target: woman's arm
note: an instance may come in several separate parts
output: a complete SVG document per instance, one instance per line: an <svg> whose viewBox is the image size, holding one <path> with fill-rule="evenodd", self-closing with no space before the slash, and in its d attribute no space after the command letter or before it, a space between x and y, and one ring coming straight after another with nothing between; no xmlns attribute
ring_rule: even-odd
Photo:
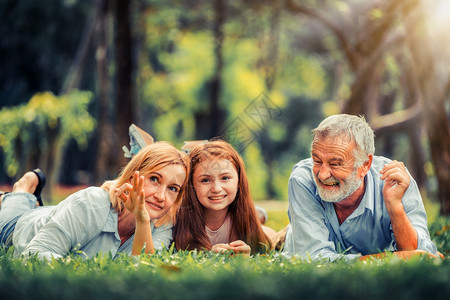
<svg viewBox="0 0 450 300"><path fill-rule="evenodd" d="M150 222L150 217L146 209L144 189L143 187L144 183L144 176L139 176L139 172L136 171L131 181L131 184L125 184L117 190L117 195L124 201L126 209L133 213L135 220L135 225L136 225L134 238L132 248L132 255L140 255L145 244L144 252L151 254L155 252Z"/></svg>

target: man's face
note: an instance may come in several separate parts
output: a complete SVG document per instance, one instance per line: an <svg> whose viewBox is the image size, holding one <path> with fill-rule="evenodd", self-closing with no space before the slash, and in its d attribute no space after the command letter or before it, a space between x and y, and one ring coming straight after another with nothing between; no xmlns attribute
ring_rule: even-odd
<svg viewBox="0 0 450 300"><path fill-rule="evenodd" d="M353 194L362 184L365 174L361 172L363 167L355 168L355 164L356 160L354 155L355 143L339 137L327 137L313 140L311 155L313 160L313 166L312 171L314 180L317 186L320 197L325 201L330 202L338 202Z"/></svg>

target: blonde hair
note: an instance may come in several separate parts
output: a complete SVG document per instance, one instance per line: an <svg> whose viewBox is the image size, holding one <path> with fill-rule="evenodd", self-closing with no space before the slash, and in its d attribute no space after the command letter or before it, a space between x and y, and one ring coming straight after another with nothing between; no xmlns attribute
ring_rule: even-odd
<svg viewBox="0 0 450 300"><path fill-rule="evenodd" d="M189 157L185 153L178 150L173 146L165 142L156 142L141 149L123 169L115 180L106 181L101 187L108 191L110 195L110 200L113 208L117 211L120 216L124 209L123 201L115 195L115 189L130 181L133 175L137 171L139 171L140 175L145 176L151 173L173 164L183 166L186 172L186 176L175 202L166 215L157 220L154 225L159 226L169 224L174 224L175 222L176 213L180 207L186 184L188 179L189 167Z"/></svg>

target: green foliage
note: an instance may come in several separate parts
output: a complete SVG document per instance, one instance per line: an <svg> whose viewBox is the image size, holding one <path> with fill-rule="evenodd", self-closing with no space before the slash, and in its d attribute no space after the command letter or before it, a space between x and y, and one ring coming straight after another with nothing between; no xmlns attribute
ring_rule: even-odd
<svg viewBox="0 0 450 300"><path fill-rule="evenodd" d="M342 261L333 263L303 261L296 259L288 259L277 253L264 256L247 257L191 251L183 251L175 253L165 251L149 256L144 254L139 257L121 256L114 261L107 255L101 255L85 260L71 256L49 262L43 262L34 257L27 259L13 258L11 252L5 253L0 253L0 294L7 299L121 299L125 297L131 299L288 299L296 298L341 299L447 299L450 295L450 263L448 259L439 261L427 258L414 258L404 262L392 256L382 260L347 263Z"/></svg>
<svg viewBox="0 0 450 300"><path fill-rule="evenodd" d="M450 256L450 217L444 217L440 216L431 225L429 230L432 237L439 251L446 256Z"/></svg>
<svg viewBox="0 0 450 300"><path fill-rule="evenodd" d="M21 160L24 160L33 151L37 149L44 149L48 151L52 139L58 138L63 145L70 138L74 138L81 147L87 145L88 134L94 130L96 123L88 112L88 106L92 98L92 94L88 92L78 91L74 91L68 94L60 96L56 96L49 92L39 93L33 96L27 104L9 108L4 108L0 110L0 146L4 153L5 158L4 165L7 174L12 177L18 172ZM56 136L50 136L48 132L56 132Z"/></svg>
<svg viewBox="0 0 450 300"><path fill-rule="evenodd" d="M176 252L171 248L152 255L143 254L138 257L121 255L113 261L109 254L101 254L89 259L83 259L73 253L64 258L50 261L40 261L36 256L28 258L14 258L12 248L0 250L0 294L3 299L121 299L125 297L131 299L300 299L448 299L450 295L450 259L439 260L426 257L414 257L406 261L390 255L383 259L374 259L363 262L357 261L352 262L338 261L332 263L323 261L313 262L287 258L276 252L252 257L234 256L229 253L215 254L210 252L182 251ZM440 220L431 226L430 232L440 251L449 253L450 245L448 236L450 218Z"/></svg>

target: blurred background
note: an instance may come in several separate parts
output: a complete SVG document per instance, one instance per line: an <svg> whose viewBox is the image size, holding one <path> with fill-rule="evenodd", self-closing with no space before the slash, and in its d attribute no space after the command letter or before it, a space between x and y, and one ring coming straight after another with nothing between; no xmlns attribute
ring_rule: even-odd
<svg viewBox="0 0 450 300"><path fill-rule="evenodd" d="M129 144L128 127L133 123L149 133L157 140L169 141L180 148L185 141L224 136L239 150L246 164L254 199L287 201L287 180L293 165L310 154L311 131L323 118L336 113L363 114L376 132L376 154L404 161L420 187L428 213L432 215L450 215L450 34L450 0L444 0L178 0L20 0L1 0L0 8L0 184L6 189L27 170L40 167L48 177L44 198L58 201L68 191L114 178L126 162L121 147Z"/></svg>

